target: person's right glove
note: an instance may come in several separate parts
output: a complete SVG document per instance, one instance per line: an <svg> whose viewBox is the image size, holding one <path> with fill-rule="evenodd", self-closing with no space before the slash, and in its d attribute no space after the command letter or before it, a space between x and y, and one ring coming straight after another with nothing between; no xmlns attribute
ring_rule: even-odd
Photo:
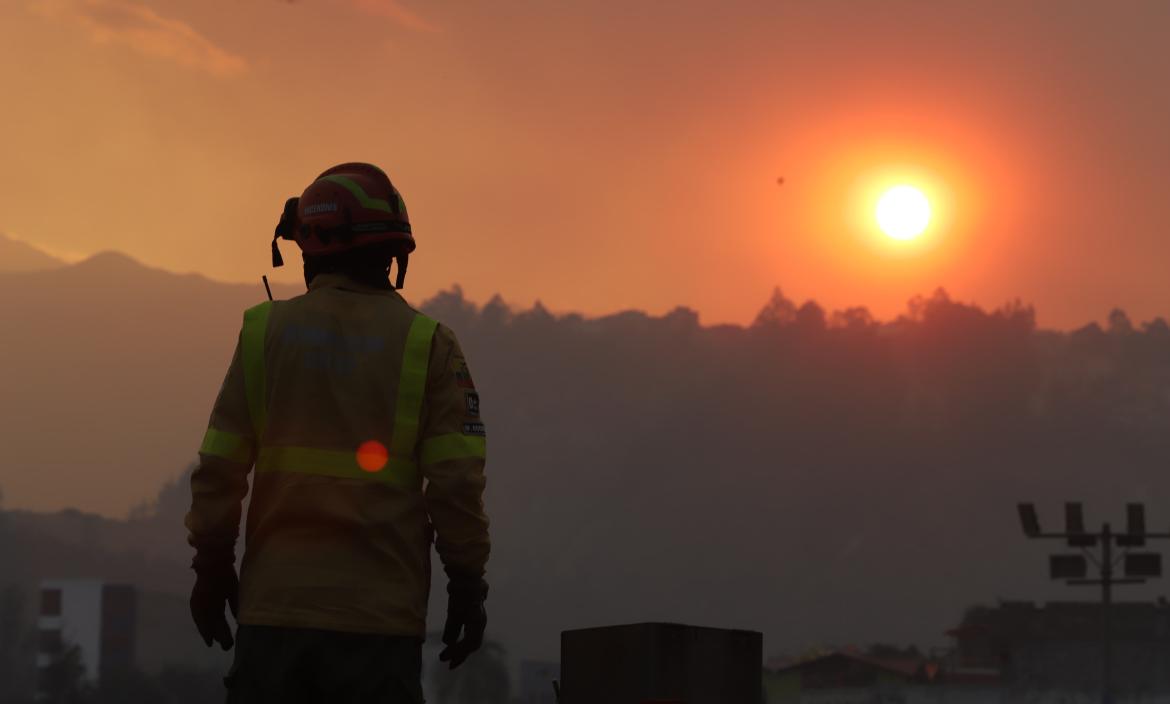
<svg viewBox="0 0 1170 704"><path fill-rule="evenodd" d="M469 655L481 647L486 627L487 617L484 605L488 591L488 583L481 577L469 577L448 570L448 612L442 640L446 646L439 656L440 661L449 662L449 668L454 669L464 662Z"/></svg>

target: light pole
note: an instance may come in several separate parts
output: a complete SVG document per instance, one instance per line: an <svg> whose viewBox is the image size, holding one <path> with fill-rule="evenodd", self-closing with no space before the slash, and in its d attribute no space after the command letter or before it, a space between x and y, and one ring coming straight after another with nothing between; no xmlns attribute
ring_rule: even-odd
<svg viewBox="0 0 1170 704"><path fill-rule="evenodd" d="M1085 530L1082 504L1078 502L1065 503L1065 517L1066 529L1064 533L1045 533L1041 531L1035 506L1031 503L1018 503L1018 512L1022 528L1028 538L1066 540L1068 546L1082 549L1080 553L1051 554L1049 558L1050 577L1074 586L1100 586L1102 598L1101 621L1101 704L1112 704L1112 639L1110 615L1114 585L1143 584L1149 579L1162 576L1161 554L1156 552L1131 552L1130 548L1143 547L1149 539L1170 539L1170 533L1146 533L1144 505L1137 503L1127 503L1127 524L1125 533L1114 533L1107 521L1097 533L1089 533ZM1089 560L1098 568L1098 579L1087 579ZM1114 569L1123 559L1125 577L1114 577ZM1089 549L1100 546L1100 559ZM1114 546L1122 550L1120 558L1114 557Z"/></svg>

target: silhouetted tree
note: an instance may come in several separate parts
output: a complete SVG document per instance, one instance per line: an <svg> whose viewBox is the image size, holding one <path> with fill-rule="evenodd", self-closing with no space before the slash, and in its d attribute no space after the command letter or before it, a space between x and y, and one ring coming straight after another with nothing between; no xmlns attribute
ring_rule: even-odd
<svg viewBox="0 0 1170 704"><path fill-rule="evenodd" d="M1113 335L1129 335L1133 334L1134 330L1133 324L1127 314L1122 309L1113 309L1108 316L1108 332Z"/></svg>
<svg viewBox="0 0 1170 704"><path fill-rule="evenodd" d="M833 312L830 319L832 326L836 328L843 328L849 330L865 330L874 326L876 322L868 309L864 307L852 307L842 310Z"/></svg>
<svg viewBox="0 0 1170 704"><path fill-rule="evenodd" d="M41 672L41 691L47 704L95 704L95 690L87 679L80 648L72 644L67 644L59 653L55 654L50 662Z"/></svg>
<svg viewBox="0 0 1170 704"><path fill-rule="evenodd" d="M1164 341L1170 337L1170 326L1164 318L1158 317L1153 320L1142 324L1142 333L1148 337Z"/></svg>
<svg viewBox="0 0 1170 704"><path fill-rule="evenodd" d="M758 313L751 327L783 326L790 323L796 318L796 308L793 302L785 297L780 288L776 287L773 291L769 300Z"/></svg>
<svg viewBox="0 0 1170 704"><path fill-rule="evenodd" d="M27 616L25 592L17 585L9 583L0 592L0 703L22 701L31 698L34 683L35 667L33 640L33 630Z"/></svg>
<svg viewBox="0 0 1170 704"><path fill-rule="evenodd" d="M793 321L796 326L806 333L810 333L824 330L826 327L826 315L824 309L814 301L807 301L795 312Z"/></svg>

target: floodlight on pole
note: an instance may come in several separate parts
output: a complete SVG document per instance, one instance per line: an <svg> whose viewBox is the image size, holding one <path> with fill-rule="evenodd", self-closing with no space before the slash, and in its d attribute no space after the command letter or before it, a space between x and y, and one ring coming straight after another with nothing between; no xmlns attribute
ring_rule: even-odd
<svg viewBox="0 0 1170 704"><path fill-rule="evenodd" d="M1099 531L1090 533L1085 530L1083 507L1079 502L1067 502L1065 506L1066 532L1042 533L1034 503L1017 503L1020 522L1027 538L1064 539L1071 547L1082 547L1084 554L1050 554L1050 576L1054 579L1063 579L1067 585L1101 587L1102 620L1101 641L1102 654L1101 695L1102 704L1112 704L1113 670L1111 613L1114 586L1144 583L1149 579L1162 577L1161 553L1131 553L1126 548L1142 546L1147 540L1170 538L1170 533L1146 533L1144 506L1137 503L1127 504L1127 532L1114 532L1109 523L1104 523ZM1125 576L1120 578L1114 574L1114 553L1120 547L1125 566ZM1091 558L1099 573L1099 579L1086 579L1087 569L1086 556ZM1087 550L1091 547L1100 547L1099 557L1095 557Z"/></svg>
<svg viewBox="0 0 1170 704"><path fill-rule="evenodd" d="M1079 502L1067 502L1065 505L1065 512L1066 532L1074 534L1081 534L1086 532L1084 522L1083 505Z"/></svg>
<svg viewBox="0 0 1170 704"><path fill-rule="evenodd" d="M1143 534L1146 532L1145 527L1145 516L1144 505L1140 503L1129 503L1127 506L1127 532L1134 534Z"/></svg>
<svg viewBox="0 0 1170 704"><path fill-rule="evenodd" d="M1146 530L1144 504L1130 502L1127 506L1127 525L1126 534L1119 536L1118 544L1125 547L1141 547L1145 545L1147 534Z"/></svg>
<svg viewBox="0 0 1170 704"><path fill-rule="evenodd" d="M1162 576L1162 555L1158 553L1131 553L1125 554L1125 573L1127 577L1146 578L1156 578Z"/></svg>
<svg viewBox="0 0 1170 704"><path fill-rule="evenodd" d="M1067 540L1067 544L1071 547L1093 547L1097 541L1096 536L1087 533L1085 528L1083 506L1080 502L1066 502L1065 507L1065 515L1066 533L1070 536Z"/></svg>

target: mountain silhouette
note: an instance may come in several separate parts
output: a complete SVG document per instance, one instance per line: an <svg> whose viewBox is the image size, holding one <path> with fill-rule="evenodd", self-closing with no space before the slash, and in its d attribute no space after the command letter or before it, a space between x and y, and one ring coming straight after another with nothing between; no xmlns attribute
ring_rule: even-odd
<svg viewBox="0 0 1170 704"><path fill-rule="evenodd" d="M0 483L10 505L39 509L73 506L112 515L124 514L130 507L153 496L163 481L181 472L194 457L212 403L233 348L243 310L265 298L262 286L221 284L197 275L177 275L140 265L125 255L105 252L79 263L45 271L0 273L0 320L5 321L6 344L0 346L5 403L0 405L5 447ZM276 295L294 295L295 290L277 288Z"/></svg>
<svg viewBox="0 0 1170 704"><path fill-rule="evenodd" d="M0 233L0 272L17 271L38 271L65 266L63 262L33 246Z"/></svg>

